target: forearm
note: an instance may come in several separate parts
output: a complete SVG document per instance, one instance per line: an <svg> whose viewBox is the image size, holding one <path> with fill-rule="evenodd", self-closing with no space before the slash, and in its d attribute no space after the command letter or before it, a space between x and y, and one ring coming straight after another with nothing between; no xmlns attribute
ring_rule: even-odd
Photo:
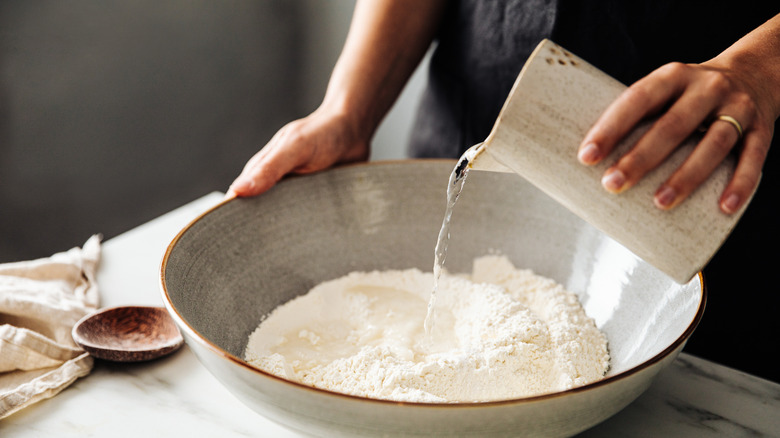
<svg viewBox="0 0 780 438"><path fill-rule="evenodd" d="M359 0L356 6L352 22L344 48L333 71L323 103L321 108L339 112L352 119L354 124L366 138L370 138L381 121L398 96L433 40L444 6L445 0Z"/></svg>

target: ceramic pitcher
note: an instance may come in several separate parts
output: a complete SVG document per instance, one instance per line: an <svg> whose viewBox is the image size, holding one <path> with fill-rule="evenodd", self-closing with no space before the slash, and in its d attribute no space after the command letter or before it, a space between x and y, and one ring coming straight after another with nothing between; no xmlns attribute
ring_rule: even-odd
<svg viewBox="0 0 780 438"><path fill-rule="evenodd" d="M620 194L611 194L601 187L600 179L605 170L630 148L649 127L649 122L639 126L602 162L593 166L582 165L577 158L578 147L587 132L611 102L617 98L626 86L549 40L543 40L538 46L521 71L488 138L479 146L473 149L471 168L479 170L512 171L525 178L577 215L608 235L679 283L685 283L697 274L717 251L738 221L745 209L728 216L720 211L718 200L733 172L735 164L731 158L721 164L706 182L690 195L686 201L669 211L663 211L655 207L652 201L654 193L690 153L698 139L692 137L658 168L643 178L640 183Z"/></svg>

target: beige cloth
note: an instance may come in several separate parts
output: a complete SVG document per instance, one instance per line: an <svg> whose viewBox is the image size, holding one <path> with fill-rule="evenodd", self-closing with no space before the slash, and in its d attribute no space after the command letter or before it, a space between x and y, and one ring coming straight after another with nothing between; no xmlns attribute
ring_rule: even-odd
<svg viewBox="0 0 780 438"><path fill-rule="evenodd" d="M82 248L77 248L45 258L29 261L0 264L0 419L36 402L54 396L77 379L88 374L93 366L93 358L76 345L71 336L72 328L79 319L97 309L99 298L95 277L100 256L100 236L91 236Z"/></svg>

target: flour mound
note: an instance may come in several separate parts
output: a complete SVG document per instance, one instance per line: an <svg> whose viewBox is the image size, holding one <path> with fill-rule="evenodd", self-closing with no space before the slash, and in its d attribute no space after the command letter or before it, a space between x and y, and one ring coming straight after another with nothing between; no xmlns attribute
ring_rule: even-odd
<svg viewBox="0 0 780 438"><path fill-rule="evenodd" d="M316 286L308 293L281 306L269 315L250 336L245 354L247 362L272 374L315 387L365 397L412 402L478 402L520 398L565 390L600 380L609 368L607 340L585 313L576 296L552 280L516 268L503 256L485 256L475 260L472 275L466 276L442 275L437 294L435 324L430 338L426 337L423 325L434 275L417 270L358 272Z"/></svg>

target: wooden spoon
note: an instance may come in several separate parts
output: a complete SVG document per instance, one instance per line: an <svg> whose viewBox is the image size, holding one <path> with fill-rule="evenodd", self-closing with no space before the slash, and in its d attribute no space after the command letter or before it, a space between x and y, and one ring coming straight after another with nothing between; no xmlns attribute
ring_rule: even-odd
<svg viewBox="0 0 780 438"><path fill-rule="evenodd" d="M120 307L107 308L82 318L72 329L72 336L75 342L94 357L117 362L134 362L150 360L170 354L182 346L183 338L175 324L165 309L161 307L135 306L118 306Z"/></svg>

